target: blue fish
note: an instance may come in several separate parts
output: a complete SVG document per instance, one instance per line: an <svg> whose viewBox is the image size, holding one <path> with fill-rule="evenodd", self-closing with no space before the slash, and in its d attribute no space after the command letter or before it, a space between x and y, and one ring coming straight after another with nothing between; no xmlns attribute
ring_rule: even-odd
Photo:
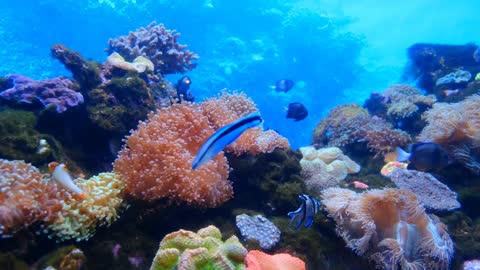
<svg viewBox="0 0 480 270"><path fill-rule="evenodd" d="M236 121L226 125L217 130L213 135L211 135L201 147L196 156L192 164L192 169L196 169L206 163L212 159L228 145L235 141L243 132L250 128L256 127L260 125L263 121L258 111L253 113L241 118Z"/></svg>
<svg viewBox="0 0 480 270"><path fill-rule="evenodd" d="M303 222L304 223L304 227L308 228L312 225L314 216L319 210L320 206L320 202L316 199L306 194L303 194L298 197L302 200L301 206L297 210L293 212L289 212L288 215L291 219L289 226L293 223L297 223L295 229L299 229Z"/></svg>

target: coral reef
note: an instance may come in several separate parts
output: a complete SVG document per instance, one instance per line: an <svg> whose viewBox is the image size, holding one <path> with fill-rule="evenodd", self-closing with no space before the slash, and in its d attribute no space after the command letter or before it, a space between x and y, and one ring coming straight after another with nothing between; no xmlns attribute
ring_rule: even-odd
<svg viewBox="0 0 480 270"><path fill-rule="evenodd" d="M250 216L245 214L241 214L236 216L236 225L245 241L253 239L258 241L262 250L271 250L280 240L281 231L270 221L266 218L260 215Z"/></svg>
<svg viewBox="0 0 480 270"><path fill-rule="evenodd" d="M422 117L428 122L417 138L420 141L427 141L434 142L442 146L448 153L451 157L475 174L480 174L480 151L478 146L480 145L480 111L477 109L480 108L480 95L473 95L461 102L452 104L442 103L438 103L434 104L433 108L425 112Z"/></svg>
<svg viewBox="0 0 480 270"><path fill-rule="evenodd" d="M305 263L300 259L289 254L284 253L272 255L267 254L257 250L249 251L245 259L247 270L297 270L305 270Z"/></svg>
<svg viewBox="0 0 480 270"><path fill-rule="evenodd" d="M80 84L81 88L81 92L84 94L95 87L102 83L102 79L100 77L100 71L99 64L94 62L86 61L79 53L69 49L64 45L60 44L56 44L51 47L51 55L55 58L59 60L67 69L71 71L75 80Z"/></svg>
<svg viewBox="0 0 480 270"><path fill-rule="evenodd" d="M0 233L1 237L8 237L19 230L25 228L38 221L51 222L56 218L57 213L63 206L56 196L58 191L57 187L52 185L46 180L47 176L43 174L35 167L22 161L11 161L0 159Z"/></svg>
<svg viewBox="0 0 480 270"><path fill-rule="evenodd" d="M148 72L153 72L154 70L154 66L152 62L148 59L142 56L139 56L134 59L132 63L125 61L125 60L121 55L116 52L115 52L108 56L105 64L113 66L124 70L133 71L140 73L147 71Z"/></svg>
<svg viewBox="0 0 480 270"><path fill-rule="evenodd" d="M226 240L222 242L222 235L219 229L212 225L202 229L195 233L191 231L181 230L169 234L164 237L161 242L152 264L150 270L171 270L176 269L180 270L195 269L201 270L214 269L234 270L239 269L245 269L243 261L247 253L247 251L241 244L236 236L232 236Z"/></svg>
<svg viewBox="0 0 480 270"><path fill-rule="evenodd" d="M369 115L368 111L363 108L355 103L351 104L341 105L336 107L330 111L328 115L318 123L314 130L313 137L313 145L317 147L324 146L328 144L328 136L329 130L335 129L339 127L345 121L352 118L363 115L364 117Z"/></svg>
<svg viewBox="0 0 480 270"><path fill-rule="evenodd" d="M317 147L325 145L344 148L351 144L362 143L366 143L367 148L378 155L391 151L394 147L404 145L410 141L410 137L407 133L392 127L392 125L381 118L376 116L370 116L366 110L356 105L344 105L333 109L326 118L321 121L317 126L314 132L313 141L313 145Z"/></svg>
<svg viewBox="0 0 480 270"><path fill-rule="evenodd" d="M386 104L387 110L387 116L391 117L396 120L411 118L415 114L421 113L432 106L436 99L434 95L429 95L425 96L416 88L409 85L403 84L396 84L390 86L382 92L382 96L387 100Z"/></svg>
<svg viewBox="0 0 480 270"><path fill-rule="evenodd" d="M248 114L258 110L256 104L244 93L229 93L223 90L222 94L217 97L210 98L201 103L203 112L207 117L212 126L217 129L238 119ZM262 153L269 153L278 147L286 149L290 146L288 140L272 130L262 131L262 127L260 127L247 130L232 144L226 148L226 152L232 152L238 155L248 152L249 153L255 155Z"/></svg>
<svg viewBox="0 0 480 270"><path fill-rule="evenodd" d="M116 52L123 56L128 61L132 61L137 57L144 56L152 61L156 71L161 74L183 73L192 69L197 65L191 61L198 59L198 56L187 50L185 45L178 44L177 38L181 35L174 30L167 30L163 24L157 24L153 22L145 27L142 27L133 32L130 32L128 36L121 36L108 41L109 47L105 50L110 54Z"/></svg>
<svg viewBox="0 0 480 270"><path fill-rule="evenodd" d="M75 90L79 87L74 82L67 78L63 77L52 78L39 81L17 74L12 74L5 77L9 80L11 87L0 92L0 97L7 99L30 104L35 101L38 101L46 108L53 105L58 113L62 113L70 107L73 107L83 103L84 101L83 95Z"/></svg>
<svg viewBox="0 0 480 270"><path fill-rule="evenodd" d="M468 82L472 78L472 74L470 72L463 70L457 70L457 71L449 73L446 75L438 79L437 80L435 84L436 86L446 84L463 84Z"/></svg>
<svg viewBox="0 0 480 270"><path fill-rule="evenodd" d="M238 112L244 112L249 108L257 108L245 95L236 95L225 95L235 104L230 107L220 106L222 97L205 101L200 104L193 104L186 102L175 104L168 108L160 110L155 114L151 114L148 120L139 124L138 129L127 138L126 145L115 162L114 169L125 177L127 183L126 192L135 198L150 201L166 198L171 202L184 202L209 207L217 207L232 196L232 188L227 179L229 166L226 159L221 152L210 162L195 171L191 167L192 162L198 150L207 138L212 134L219 124L219 120L234 115ZM273 151L276 147L288 147L288 141L274 132L263 132L259 129L253 133L245 132L233 145L234 149L240 149L253 154ZM220 104L213 112L213 104Z"/></svg>
<svg viewBox="0 0 480 270"><path fill-rule="evenodd" d="M453 255L453 243L447 232L446 226L434 216L428 216L414 194L407 190L395 189L371 190L365 193L359 194L349 190L338 188L330 188L322 191L322 202L331 217L336 221L337 232L345 241L348 247L352 248L358 255L366 255L370 259L376 262L377 266L384 269L448 269Z"/></svg>
<svg viewBox="0 0 480 270"><path fill-rule="evenodd" d="M81 270L86 260L86 257L82 250L72 245L59 248L50 253L47 254L40 259L37 263L39 269L48 269L52 270L56 269L61 270Z"/></svg>
<svg viewBox="0 0 480 270"><path fill-rule="evenodd" d="M264 214L269 216L276 215L283 215L298 205L296 198L300 194L305 193L305 185L301 175L301 167L299 162L301 155L297 152L290 149L285 149L277 148L271 153L255 156L247 155L237 156L229 154L228 159L232 169L230 176L230 180L235 183L236 193L235 200L237 204L243 208L254 209L260 209ZM243 210L237 214L245 213ZM254 193L255 199L251 200Z"/></svg>
<svg viewBox="0 0 480 270"><path fill-rule="evenodd" d="M123 191L125 184L118 174L110 173L101 173L98 175L94 176L89 179L75 179L75 184L86 193L86 198L81 200L76 198L71 192L64 189L59 190L59 198L62 198L62 208L58 213L56 218L50 223L45 226L50 235L61 241L73 239L77 241L86 240L90 238L95 232L98 226L108 226L119 217L119 213L125 206L125 202L123 199Z"/></svg>
<svg viewBox="0 0 480 270"><path fill-rule="evenodd" d="M398 188L409 190L415 194L422 205L427 209L440 210L452 210L460 208L461 206L457 199L457 193L449 189L449 187L442 183L429 173L401 168L397 168L388 175L392 182L394 182Z"/></svg>
<svg viewBox="0 0 480 270"><path fill-rule="evenodd" d="M8 109L6 110L0 111L0 157L11 160L23 160L34 164L35 165L45 164L55 159L60 159L60 154L59 143L52 136L38 132L35 128L37 124L37 119L33 113L25 111Z"/></svg>
<svg viewBox="0 0 480 270"><path fill-rule="evenodd" d="M159 111L155 114L151 114L146 122L141 122L136 130L127 138L125 148L121 150L117 159L114 164L114 169L122 175L126 182L126 193L137 199L151 201L167 197L170 201L183 202L201 205L207 207L216 207L232 197L232 187L227 180L228 174L228 162L222 153L197 170L192 170L191 166L193 159L201 145L214 131L199 106L184 102Z"/></svg>
<svg viewBox="0 0 480 270"><path fill-rule="evenodd" d="M357 173L360 171L360 166L353 161L348 156L344 155L340 149L336 147L321 148L317 150L312 146L299 148L303 156L300 162L302 169L302 175L308 189L318 192L326 188L336 186L350 174Z"/></svg>
<svg viewBox="0 0 480 270"><path fill-rule="evenodd" d="M92 122L104 130L117 134L123 135L137 126L138 121L146 119L148 113L156 108L155 99L150 89L142 78L135 76L129 76L120 78L114 78L103 84L99 87L92 90L88 93L89 100L87 104L88 115Z"/></svg>
<svg viewBox="0 0 480 270"><path fill-rule="evenodd" d="M430 93L434 93L438 97L443 97L443 85L436 85L437 80L450 73L462 70L475 74L480 71L480 67L479 63L475 62L472 56L477 47L475 44L457 45L427 44L419 43L411 46L408 50L408 54L411 62L409 67L405 71L405 77L413 76L414 80L418 78L418 86ZM464 88L466 83L454 86ZM444 86L451 87L448 84Z"/></svg>
<svg viewBox="0 0 480 270"><path fill-rule="evenodd" d="M41 174L37 168L20 161L14 161L0 160L0 191L0 200L1 204L0 211L0 233L3 237L7 237L20 229L25 228L36 222L40 224L43 232L48 233L50 237L55 237L60 241L74 239L78 241L86 239L93 235L97 226L108 225L118 218L118 211L124 206L123 197L123 190L124 184L115 173L102 173L87 180L79 179L74 180L76 185L80 187L87 194L85 199L81 199L62 188L50 179L49 175Z"/></svg>

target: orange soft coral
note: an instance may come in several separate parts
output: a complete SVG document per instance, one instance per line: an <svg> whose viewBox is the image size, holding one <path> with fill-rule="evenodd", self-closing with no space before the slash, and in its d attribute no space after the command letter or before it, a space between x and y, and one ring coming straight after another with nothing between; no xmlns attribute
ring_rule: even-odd
<svg viewBox="0 0 480 270"><path fill-rule="evenodd" d="M246 255L245 261L248 270L305 270L305 263L300 259L289 254L284 253L272 255L267 254L257 250L253 250Z"/></svg>
<svg viewBox="0 0 480 270"><path fill-rule="evenodd" d="M61 203L56 197L58 187L46 180L46 175L41 174L37 168L22 161L11 161L0 159L0 236L5 237L9 236L16 231L26 227L35 222L40 221L50 222L54 220L57 213L62 207Z"/></svg>
<svg viewBox="0 0 480 270"><path fill-rule="evenodd" d="M214 98L210 98L206 100L201 104L203 112L207 117L212 126L217 129L238 119L248 114L259 110L253 101L243 93L228 93L224 91L220 96ZM226 151L236 153L234 154L239 155L247 152L253 155L272 152L276 147L289 148L289 141L275 132L270 130L264 132L261 127L250 129L244 132L234 143L227 147Z"/></svg>
<svg viewBox="0 0 480 270"><path fill-rule="evenodd" d="M453 243L447 232L445 225L439 221L437 217L427 215L414 194L408 190L395 189L373 190L360 194L346 189L336 188L330 188L322 191L322 202L328 212L337 222L337 231L344 239L349 247L353 249L358 255L366 255L377 263L381 268L390 269L447 269L453 256Z"/></svg>
<svg viewBox="0 0 480 270"><path fill-rule="evenodd" d="M183 202L209 207L216 207L232 197L232 188L227 179L229 166L222 152L211 161L195 171L190 168L195 155L202 144L214 131L207 119L203 114L199 106L185 102L159 111L155 114L151 114L146 122L141 122L136 130L127 138L126 145L115 162L114 169L123 176L126 181L126 192L135 198L150 201L167 197L170 201Z"/></svg>
<svg viewBox="0 0 480 270"><path fill-rule="evenodd" d="M200 147L215 130L251 112L258 110L253 102L243 94L228 94L224 92L220 97L211 99L199 104L184 102L159 111L155 114L151 114L148 120L139 124L138 129L127 138L126 145L119 155L114 164L115 171L121 173L126 180L126 192L136 198L150 201L165 198L172 202L185 202L189 204L195 204L206 207L217 207L232 196L232 188L227 179L229 169L227 161L222 152L209 162L197 170L191 170L192 162ZM236 142L226 149L238 154L247 152L251 154L266 153L273 151L277 147L288 147L288 141L273 131L262 132L260 128L246 130Z"/></svg>

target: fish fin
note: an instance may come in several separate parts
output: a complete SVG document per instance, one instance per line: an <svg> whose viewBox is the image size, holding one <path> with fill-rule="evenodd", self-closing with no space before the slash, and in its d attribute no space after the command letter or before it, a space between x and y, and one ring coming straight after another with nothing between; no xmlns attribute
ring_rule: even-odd
<svg viewBox="0 0 480 270"><path fill-rule="evenodd" d="M308 216L305 221L304 226L306 228L310 227L313 223L313 216Z"/></svg>
<svg viewBox="0 0 480 270"><path fill-rule="evenodd" d="M409 159L411 155L412 154L408 153L399 147L396 148L397 157L397 161L401 162L405 162L405 161L409 160Z"/></svg>

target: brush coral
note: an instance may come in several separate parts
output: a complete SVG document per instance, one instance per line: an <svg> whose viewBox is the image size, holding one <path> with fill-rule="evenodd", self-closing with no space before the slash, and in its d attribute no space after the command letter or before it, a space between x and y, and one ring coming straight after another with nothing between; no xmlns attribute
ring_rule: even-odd
<svg viewBox="0 0 480 270"><path fill-rule="evenodd" d="M255 111L259 111L253 100L248 97L243 93L228 93L224 90L221 95L217 97L206 99L201 105L204 113L215 129L219 128ZM285 148L289 148L289 142L273 130L263 131L261 127L256 128L252 128L244 132L234 143L227 147L226 151L236 153L234 154L239 155L247 152L254 155L262 153L271 153L276 147Z"/></svg>
<svg viewBox="0 0 480 270"><path fill-rule="evenodd" d="M452 157L474 173L480 174L480 152L479 148L480 144L480 109L480 95L477 94L469 97L462 102L450 104L446 103L435 103L432 109L425 112L422 117L428 122L427 126L422 130L417 139L420 141L434 142L441 145L449 154Z"/></svg>
<svg viewBox="0 0 480 270"><path fill-rule="evenodd" d="M446 226L434 216L430 216L425 213L423 206L419 204L416 195L409 191L400 189L371 190L365 193L359 194L346 189L336 188L330 188L322 191L322 202L330 215L337 222L337 232L346 242L348 247L352 248L358 255L365 255L377 263L380 268L389 269L447 269L453 256L453 243L447 232Z"/></svg>
<svg viewBox="0 0 480 270"><path fill-rule="evenodd" d="M225 94L221 97L208 100L200 104L193 104L186 102L179 103L150 115L148 120L139 124L138 129L127 138L125 147L120 153L114 164L115 171L120 173L126 180L126 192L134 198L150 201L165 198L172 202L184 202L205 207L216 207L232 197L232 187L227 180L229 167L226 159L222 152L206 164L195 170L191 169L192 161L203 143L213 134L216 129L249 113L257 110L255 104L243 94ZM277 147L288 147L288 141L273 131L262 132L260 128L252 132L248 129L227 151L232 151L237 154L247 151L252 154L263 153L272 151Z"/></svg>
<svg viewBox="0 0 480 270"><path fill-rule="evenodd" d="M232 197L232 187L227 180L229 167L223 153L219 154L212 160L197 170L191 170L191 164L198 150L203 143L214 131L199 106L185 102L180 104L175 104L154 114L149 115L149 119L145 122L141 122L138 127L127 139L125 148L119 152L119 156L114 164L115 171L120 173L126 180L126 192L135 198L150 201L162 198L167 198L171 201L184 202L210 207L216 207Z"/></svg>

